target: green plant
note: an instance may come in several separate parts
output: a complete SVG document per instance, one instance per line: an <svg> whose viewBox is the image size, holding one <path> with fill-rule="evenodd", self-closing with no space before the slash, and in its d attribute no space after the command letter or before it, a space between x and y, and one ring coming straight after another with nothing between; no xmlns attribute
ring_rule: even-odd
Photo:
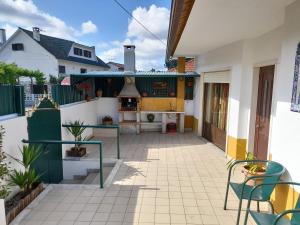
<svg viewBox="0 0 300 225"><path fill-rule="evenodd" d="M6 182L10 172L10 169L7 162L6 163L6 158L7 158L3 150L3 137L5 133L4 127L0 126L0 199L5 198L9 193L9 189L6 184Z"/></svg>
<svg viewBox="0 0 300 225"><path fill-rule="evenodd" d="M82 136L83 132L85 131L86 127L83 127L84 123L79 120L75 120L77 121L71 122L69 123L70 127L67 127L67 129L73 136L75 141L82 141L86 140L85 136L83 139ZM81 145L82 144L75 144L75 150L79 150L79 149Z"/></svg>
<svg viewBox="0 0 300 225"><path fill-rule="evenodd" d="M155 118L155 115L151 113L149 114L147 114L147 118L149 122L153 122Z"/></svg>
<svg viewBox="0 0 300 225"><path fill-rule="evenodd" d="M17 162L24 167L24 171L21 171L13 170L12 174L10 174L10 185L18 186L19 187L21 191L26 192L32 189L33 185L37 182L39 181L40 175L37 174L34 168L32 168L33 163L40 157L42 153L41 146L37 146L35 145L29 146L25 145L20 149L21 155L22 155L21 160L15 157L9 156Z"/></svg>
<svg viewBox="0 0 300 225"><path fill-rule="evenodd" d="M265 170L265 165L261 164L263 163L251 162L247 162L244 164L244 168L251 174L259 172L264 172ZM245 156L245 160L256 160L256 159L255 155L251 152L247 152ZM238 160L232 159L226 163L228 169ZM235 168L233 168L233 173L235 170Z"/></svg>

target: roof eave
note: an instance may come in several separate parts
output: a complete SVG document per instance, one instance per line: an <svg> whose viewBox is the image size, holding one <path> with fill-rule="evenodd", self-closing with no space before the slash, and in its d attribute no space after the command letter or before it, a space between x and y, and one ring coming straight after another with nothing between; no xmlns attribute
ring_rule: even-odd
<svg viewBox="0 0 300 225"><path fill-rule="evenodd" d="M168 33L168 39L166 52L166 56L165 60L166 62L173 56L179 42L184 29L194 4L195 0L172 0L169 28Z"/></svg>

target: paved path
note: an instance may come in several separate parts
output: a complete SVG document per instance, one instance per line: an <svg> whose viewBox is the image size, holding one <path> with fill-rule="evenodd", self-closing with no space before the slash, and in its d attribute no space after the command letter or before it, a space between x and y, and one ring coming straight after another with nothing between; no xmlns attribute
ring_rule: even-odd
<svg viewBox="0 0 300 225"><path fill-rule="evenodd" d="M226 211L222 209L224 197L226 177L227 177L226 160L223 151L190 133L184 134L170 134L147 133L139 135L121 135L121 156L124 160L115 177L112 185L102 190L95 187L81 188L56 187L47 194L37 205L32 207L32 211L22 220L21 225L58 225L118 225L189 224L210 224L233 225L236 215L237 202L234 196L230 193L228 205L230 209Z"/></svg>

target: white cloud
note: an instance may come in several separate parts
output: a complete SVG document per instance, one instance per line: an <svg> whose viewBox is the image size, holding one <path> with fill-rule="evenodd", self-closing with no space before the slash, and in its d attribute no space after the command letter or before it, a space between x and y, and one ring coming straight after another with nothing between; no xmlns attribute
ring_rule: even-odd
<svg viewBox="0 0 300 225"><path fill-rule="evenodd" d="M22 27L26 29L31 29L35 26L41 28L47 35L64 38L72 40L76 40L76 37L83 34L83 30L77 30L71 26L67 25L64 21L41 10L34 4L32 0L1 0L0 5L0 22L4 23L11 27Z"/></svg>
<svg viewBox="0 0 300 225"><path fill-rule="evenodd" d="M131 19L128 25L127 37L124 41L116 40L108 43L111 47L107 50L103 52L99 57L105 61L112 61L123 62L123 44L134 44L136 47L136 66L138 70L150 70L153 68L160 70L164 69L164 61L166 46L161 42L167 43L166 37L167 38L169 19L169 11L167 8L159 7L152 5L148 8L150 9L140 7L136 8L132 13L135 18L136 18L143 24L153 33L161 39L159 40L154 37L139 24L135 20Z"/></svg>
<svg viewBox="0 0 300 225"><path fill-rule="evenodd" d="M18 28L19 27L13 26L12 26L6 23L5 25L4 23L3 29L7 30L6 31L6 34L7 38L11 36Z"/></svg>
<svg viewBox="0 0 300 225"><path fill-rule="evenodd" d="M90 20L81 24L81 33L83 34L94 33L98 31L96 30L98 30L96 25Z"/></svg>

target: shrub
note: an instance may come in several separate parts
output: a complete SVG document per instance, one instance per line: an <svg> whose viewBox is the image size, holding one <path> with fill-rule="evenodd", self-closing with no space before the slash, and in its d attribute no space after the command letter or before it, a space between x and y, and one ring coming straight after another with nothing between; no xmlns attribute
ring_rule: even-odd
<svg viewBox="0 0 300 225"><path fill-rule="evenodd" d="M9 194L9 190L6 183L10 172L9 167L6 161L6 157L7 158L3 150L3 137L5 133L4 129L1 125L0 127L0 199L4 198Z"/></svg>

